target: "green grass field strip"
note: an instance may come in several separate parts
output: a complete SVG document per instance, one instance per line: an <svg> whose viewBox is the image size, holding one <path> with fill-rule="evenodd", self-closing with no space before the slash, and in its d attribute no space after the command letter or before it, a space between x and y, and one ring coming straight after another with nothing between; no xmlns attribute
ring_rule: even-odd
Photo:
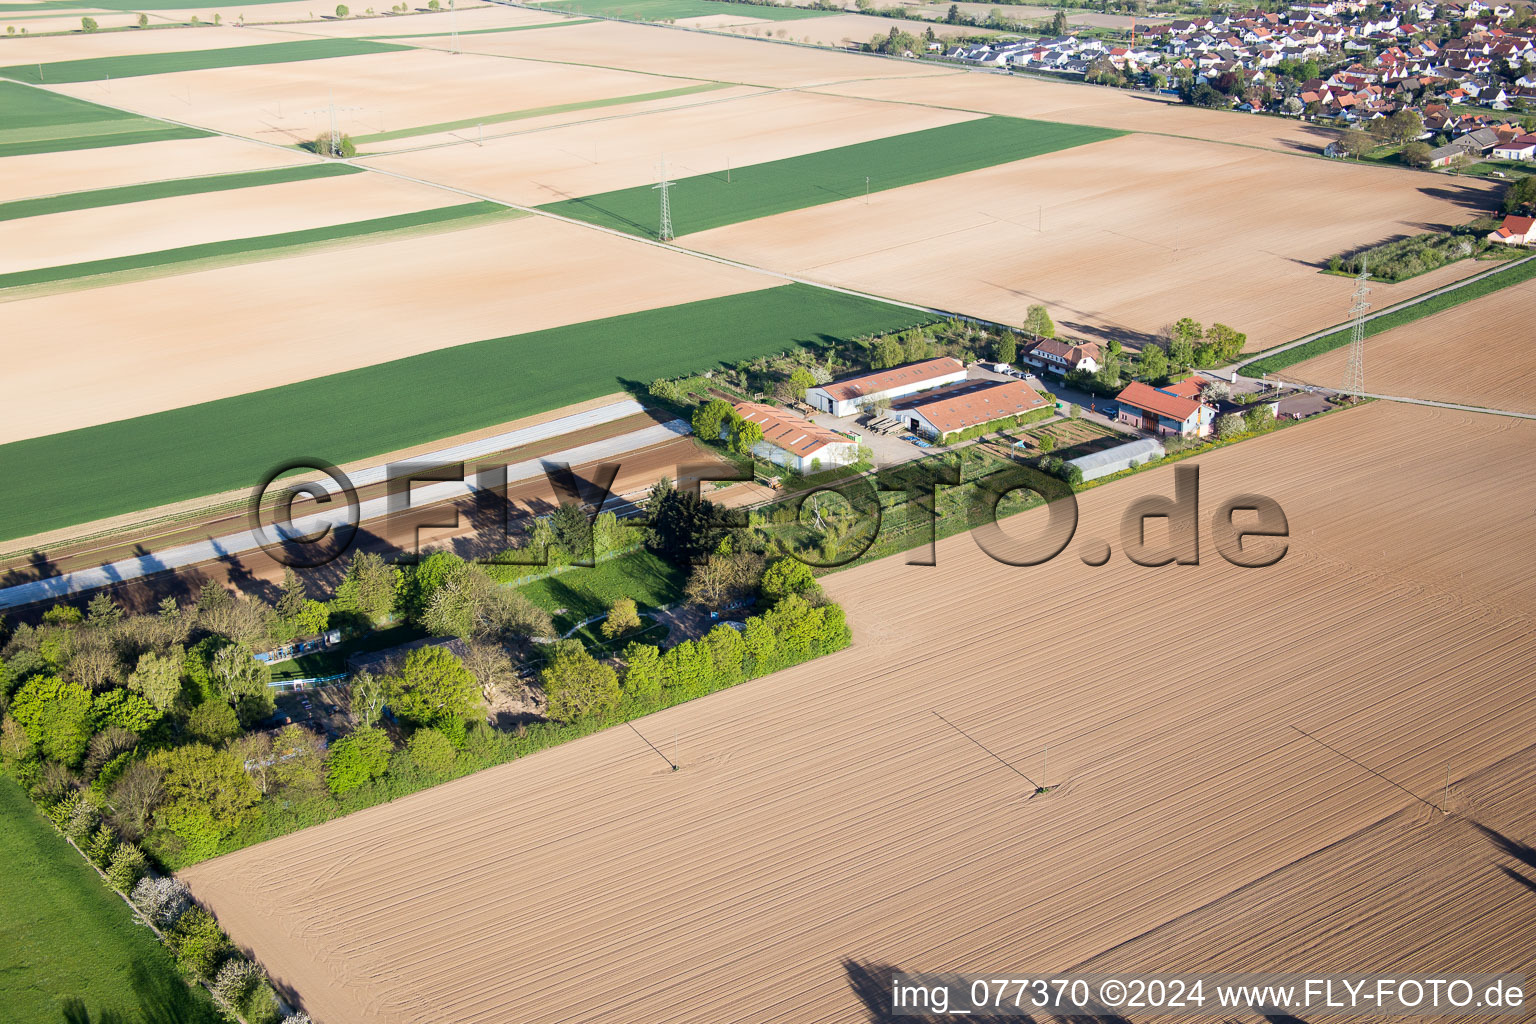
<svg viewBox="0 0 1536 1024"><path fill-rule="evenodd" d="M1124 132L1057 123L991 116L955 124L733 169L730 174L712 173L677 179L670 193L675 234L682 235L864 195L866 190L878 192L1117 137ZM651 184L545 205L544 210L644 237L657 237L657 200Z"/></svg>
<svg viewBox="0 0 1536 1024"><path fill-rule="evenodd" d="M623 18L642 21L657 21L717 15L730 15L772 21L796 20L844 13L840 11L821 11L804 8L731 3L723 0L557 0L536 5L542 8L583 15Z"/></svg>
<svg viewBox="0 0 1536 1024"><path fill-rule="evenodd" d="M313 455L340 465L476 430L613 393L618 386L642 390L650 380L806 346L934 322L938 317L891 304L797 284L786 285L486 341L471 343L263 391L0 446L0 475L27 485L0 489L0 539L13 539L52 529L254 485L268 469L287 459Z"/></svg>
<svg viewBox="0 0 1536 1024"><path fill-rule="evenodd" d="M478 125L491 125L543 116L608 106L629 104L677 97L730 87L724 83L705 83L655 92L595 100L573 102L416 127L353 137L353 142L358 145L377 143L472 128Z"/></svg>
<svg viewBox="0 0 1536 1024"><path fill-rule="evenodd" d="M210 133L193 128L180 126L9 81L0 80L0 157L114 146L156 141L205 137Z"/></svg>
<svg viewBox="0 0 1536 1024"><path fill-rule="evenodd" d="M457 36L467 36L514 32L589 24L593 23L599 19L581 18L547 23L467 30L458 32ZM423 32L368 36L363 38L378 40L438 38L452 36L456 33L451 32Z"/></svg>
<svg viewBox="0 0 1536 1024"><path fill-rule="evenodd" d="M352 165L337 163L316 163L265 170L211 175L84 191L21 200L0 204L0 222L37 216L135 203L173 197L233 190L359 173L363 170Z"/></svg>
<svg viewBox="0 0 1536 1024"><path fill-rule="evenodd" d="M189 71L286 63L387 52L408 49L397 44L357 38L302 40L190 51L137 54L35 64L21 64L0 68L0 77L31 84L49 85L101 81L109 77L117 79Z"/></svg>
<svg viewBox="0 0 1536 1024"><path fill-rule="evenodd" d="M155 142L192 139L208 137L210 133L194 129L171 125L132 132L26 143L0 144L0 158L63 151L78 151ZM146 124L155 124L148 119L144 119Z"/></svg>
<svg viewBox="0 0 1536 1024"><path fill-rule="evenodd" d="M13 288L26 288L150 269L175 268L175 273L188 272L187 264L198 264L197 269L207 269L209 265L229 265L291 252L330 242L376 236L430 226L434 228L487 217L508 218L528 215L488 201L478 201L404 214L266 235L198 244L157 251L0 275L0 293Z"/></svg>
<svg viewBox="0 0 1536 1024"><path fill-rule="evenodd" d="M634 599L643 611L682 602L688 575L684 569L645 550L600 562L596 567L551 574L518 587L534 603L554 615L557 630L562 633L594 615L603 614L621 597Z"/></svg>
<svg viewBox="0 0 1536 1024"><path fill-rule="evenodd" d="M0 970L0 1014L5 1020L43 1023L61 1021L61 1000L80 997L98 1021L102 1010L117 1010L125 1024L153 1024L173 1020L187 1024L214 1024L219 1018L205 992L188 988L178 975L172 958L147 928L137 925L128 907L110 891L83 859L35 813L25 795L10 778L0 778L0 862L6 866L8 884L0 888L0 947L6 950L4 970Z"/></svg>
<svg viewBox="0 0 1536 1024"><path fill-rule="evenodd" d="M1419 303L1365 322L1365 336L1372 337L1517 284L1536 278L1536 259L1507 268L1480 280L1468 283ZM1351 329L1346 326L1300 346L1246 363L1238 370L1244 376L1256 376L1281 370L1348 344L1351 336Z"/></svg>

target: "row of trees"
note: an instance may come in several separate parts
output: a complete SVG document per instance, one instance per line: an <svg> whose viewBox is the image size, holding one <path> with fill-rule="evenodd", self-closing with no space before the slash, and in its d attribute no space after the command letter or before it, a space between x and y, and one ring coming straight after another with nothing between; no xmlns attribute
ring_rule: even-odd
<svg viewBox="0 0 1536 1024"><path fill-rule="evenodd" d="M594 658L579 641L563 640L552 645L540 676L548 701L548 716L563 723L628 710L624 718L660 703L674 704L844 648L852 640L841 607L821 601L819 586L802 593L785 594L766 611L747 618L740 629L725 624L717 625L698 641L687 640L664 651L650 644L632 643L624 648L618 666Z"/></svg>

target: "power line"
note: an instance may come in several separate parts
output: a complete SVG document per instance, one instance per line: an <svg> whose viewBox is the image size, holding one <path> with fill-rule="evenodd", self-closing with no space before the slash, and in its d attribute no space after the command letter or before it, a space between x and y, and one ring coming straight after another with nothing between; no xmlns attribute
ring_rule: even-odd
<svg viewBox="0 0 1536 1024"><path fill-rule="evenodd" d="M979 747L1000 763L1028 782L1036 792L1040 792L1043 788L1036 783L1016 767L1003 759L999 755L935 711L931 712L947 725Z"/></svg>

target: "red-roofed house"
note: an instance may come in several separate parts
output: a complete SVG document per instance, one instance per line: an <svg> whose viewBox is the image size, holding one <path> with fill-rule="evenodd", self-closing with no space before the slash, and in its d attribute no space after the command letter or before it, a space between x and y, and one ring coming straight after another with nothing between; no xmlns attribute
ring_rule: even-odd
<svg viewBox="0 0 1536 1024"><path fill-rule="evenodd" d="M848 378L825 385L808 389L806 401L815 408L839 417L853 414L865 405L883 399L893 399L938 386L964 380L966 376L965 366L953 357L942 357Z"/></svg>
<svg viewBox="0 0 1536 1024"><path fill-rule="evenodd" d="M1523 245L1536 243L1536 216L1505 216L1501 227L1487 236L1490 241L1513 245Z"/></svg>
<svg viewBox="0 0 1536 1024"><path fill-rule="evenodd" d="M932 438L942 438L968 428L1051 407L1051 402L1021 381L974 380L962 382L927 391L893 402L890 414L914 431Z"/></svg>
<svg viewBox="0 0 1536 1024"><path fill-rule="evenodd" d="M1090 342L1065 342L1054 339L1043 339L1025 348L1020 354L1021 359L1037 367L1061 374L1080 369L1092 373L1098 369L1099 346Z"/></svg>
<svg viewBox="0 0 1536 1024"><path fill-rule="evenodd" d="M813 473L822 469L851 464L858 460L858 444L849 438L784 409L757 403L740 402L733 406L742 419L759 424L763 430L763 441L754 446L752 454L801 473Z"/></svg>
<svg viewBox="0 0 1536 1024"><path fill-rule="evenodd" d="M1117 396L1119 421L1154 435L1207 436L1216 412L1213 407L1202 402L1196 397L1200 383L1194 378L1158 389L1141 382L1132 382Z"/></svg>

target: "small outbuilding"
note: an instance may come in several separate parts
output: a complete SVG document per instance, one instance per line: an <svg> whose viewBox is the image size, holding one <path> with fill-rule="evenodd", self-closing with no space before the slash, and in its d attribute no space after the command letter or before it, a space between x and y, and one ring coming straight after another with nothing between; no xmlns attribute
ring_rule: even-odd
<svg viewBox="0 0 1536 1024"><path fill-rule="evenodd" d="M1089 481L1138 466L1164 457L1166 453L1164 446L1156 439L1144 438L1070 460L1067 464L1079 467L1084 482Z"/></svg>

